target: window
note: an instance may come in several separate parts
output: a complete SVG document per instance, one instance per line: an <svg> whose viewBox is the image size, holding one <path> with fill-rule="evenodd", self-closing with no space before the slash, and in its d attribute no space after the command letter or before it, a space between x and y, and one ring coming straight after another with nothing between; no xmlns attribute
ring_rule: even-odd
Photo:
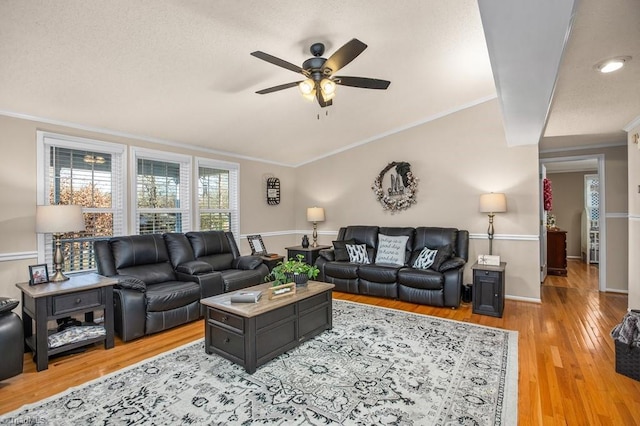
<svg viewBox="0 0 640 426"><path fill-rule="evenodd" d="M42 132L38 132L38 204L75 204L83 207L86 228L85 232L65 234L61 240L65 262L64 271L92 270L96 268L93 246L95 240L123 234L125 229L124 198L124 147L120 145ZM53 235L47 234L39 237L39 261L52 265L53 251Z"/></svg>
<svg viewBox="0 0 640 426"><path fill-rule="evenodd" d="M239 235L240 228L239 224L238 179L239 165L235 163L221 162L198 158L198 224L200 230L218 230L231 231L237 239Z"/></svg>
<svg viewBox="0 0 640 426"><path fill-rule="evenodd" d="M138 234L146 234L170 232L186 232L190 230L190 213L189 209L190 189L190 171L191 157L156 151L133 148L133 153L135 172L134 189L136 209L135 216L136 229Z"/></svg>

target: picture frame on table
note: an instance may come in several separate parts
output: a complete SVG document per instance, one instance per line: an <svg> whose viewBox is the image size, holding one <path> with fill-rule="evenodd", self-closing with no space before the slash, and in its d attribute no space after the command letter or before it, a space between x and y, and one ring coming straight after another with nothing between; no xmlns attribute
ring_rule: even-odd
<svg viewBox="0 0 640 426"><path fill-rule="evenodd" d="M252 251L251 255L256 255L265 256L267 255L267 251L263 241L261 235L248 235L247 238Z"/></svg>
<svg viewBox="0 0 640 426"><path fill-rule="evenodd" d="M45 264L40 264L36 265L29 265L29 274L30 278L29 283L30 285L34 285L48 283L49 281L48 266Z"/></svg>

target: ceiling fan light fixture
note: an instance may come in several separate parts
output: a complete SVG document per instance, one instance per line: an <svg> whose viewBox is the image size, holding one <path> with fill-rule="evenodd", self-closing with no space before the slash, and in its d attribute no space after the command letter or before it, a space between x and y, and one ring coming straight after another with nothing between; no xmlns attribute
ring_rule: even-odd
<svg viewBox="0 0 640 426"><path fill-rule="evenodd" d="M335 90L336 86L335 82L330 79L326 78L323 78L320 83L320 86L322 91L325 96L325 100L327 96L331 96L335 94Z"/></svg>
<svg viewBox="0 0 640 426"><path fill-rule="evenodd" d="M616 71L622 68L627 62L631 60L631 56L619 56L621 57L616 57L605 60L598 63L593 67L598 71L602 73L608 73Z"/></svg>
<svg viewBox="0 0 640 426"><path fill-rule="evenodd" d="M307 79L301 82L300 82L298 86L301 93L305 96L311 95L315 96L315 82L311 79Z"/></svg>

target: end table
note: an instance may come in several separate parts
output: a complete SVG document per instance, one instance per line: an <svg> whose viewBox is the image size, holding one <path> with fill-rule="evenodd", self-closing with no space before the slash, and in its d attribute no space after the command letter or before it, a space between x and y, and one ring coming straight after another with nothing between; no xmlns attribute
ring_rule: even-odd
<svg viewBox="0 0 640 426"><path fill-rule="evenodd" d="M472 267L473 273L472 302L472 312L476 314L480 314L498 317L502 317L504 308L505 290L505 274L506 262L501 262L499 266L480 265L476 262Z"/></svg>
<svg viewBox="0 0 640 426"><path fill-rule="evenodd" d="M332 246L320 245L316 247L312 247L311 245L308 247L296 246L290 247L286 247L287 253L287 259L294 258L299 254L303 255L303 261L310 265L314 265L317 258L318 258L320 250L332 248Z"/></svg>
<svg viewBox="0 0 640 426"><path fill-rule="evenodd" d="M71 275L69 280L61 282L54 282L32 285L27 282L15 284L22 291L22 314L25 342L25 348L34 352L37 371L47 370L48 366L48 357L60 353L93 343L104 341L105 349L113 348L114 342L113 286L117 283L115 279L104 277L94 273ZM80 314L84 314L86 322L93 322L93 315L95 310L102 310L104 314L104 321L105 335L98 337L73 343L50 349L48 345L49 332L47 328L48 321ZM35 336L32 330L35 323Z"/></svg>

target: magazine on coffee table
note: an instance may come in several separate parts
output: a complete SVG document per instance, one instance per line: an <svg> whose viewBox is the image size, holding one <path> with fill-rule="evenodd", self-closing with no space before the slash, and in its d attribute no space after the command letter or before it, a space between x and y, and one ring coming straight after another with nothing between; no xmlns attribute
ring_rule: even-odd
<svg viewBox="0 0 640 426"><path fill-rule="evenodd" d="M231 295L230 300L233 303L257 303L260 299L262 295L262 291L253 291L249 292L245 291L241 291Z"/></svg>

